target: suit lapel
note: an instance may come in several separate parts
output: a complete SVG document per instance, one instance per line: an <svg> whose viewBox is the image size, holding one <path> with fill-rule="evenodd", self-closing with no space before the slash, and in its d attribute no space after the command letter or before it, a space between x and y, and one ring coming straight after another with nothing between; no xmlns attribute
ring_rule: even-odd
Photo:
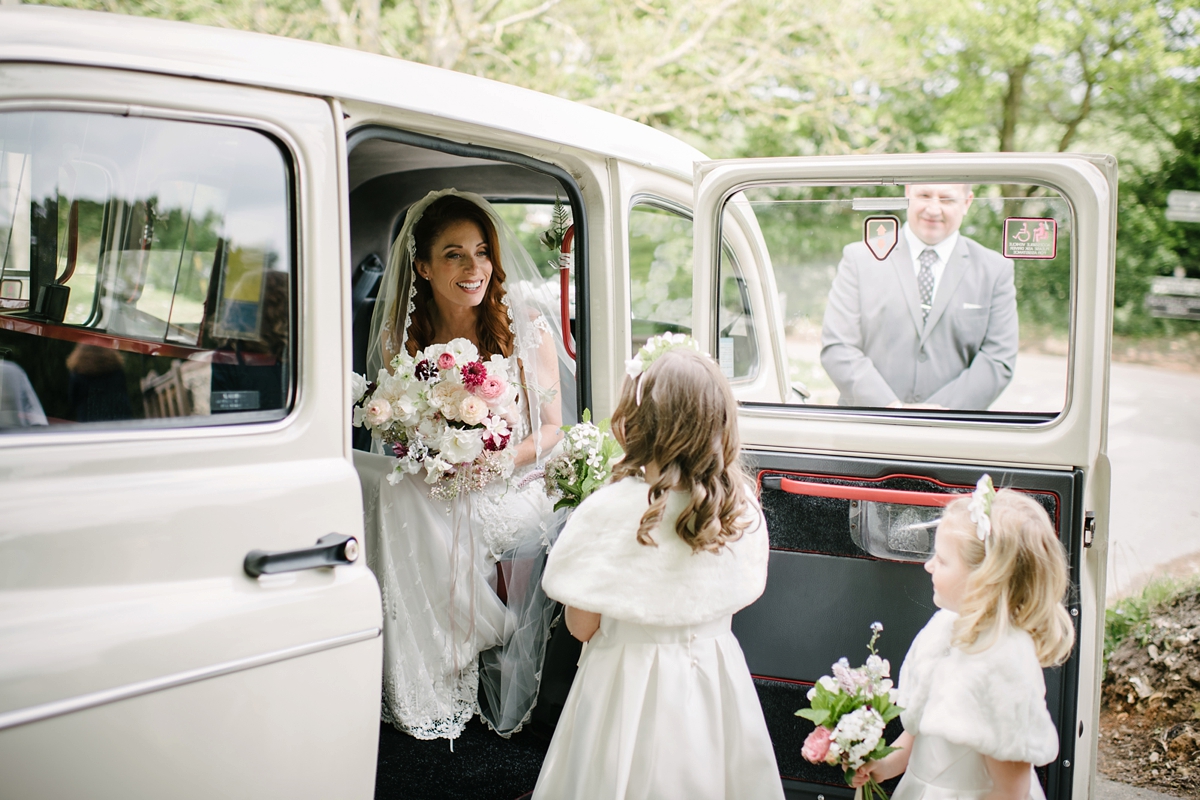
<svg viewBox="0 0 1200 800"><path fill-rule="evenodd" d="M957 243L949 258L937 287L932 308L928 319L920 338L922 346L947 308L969 265L969 254L965 238L960 235Z"/></svg>
<svg viewBox="0 0 1200 800"><path fill-rule="evenodd" d="M905 239L902 235L897 245L889 256L887 260L895 271L898 280L902 288L904 299L909 309L916 331L920 337L923 324L919 296L919 292L913 267L913 259Z"/></svg>

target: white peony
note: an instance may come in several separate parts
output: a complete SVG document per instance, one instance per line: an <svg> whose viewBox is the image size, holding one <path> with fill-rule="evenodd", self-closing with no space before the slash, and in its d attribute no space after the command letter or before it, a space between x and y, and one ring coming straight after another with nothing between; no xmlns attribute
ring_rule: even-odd
<svg viewBox="0 0 1200 800"><path fill-rule="evenodd" d="M448 352L454 356L456 363L460 365L479 360L479 352L475 345L465 338L456 338L447 343L444 352Z"/></svg>

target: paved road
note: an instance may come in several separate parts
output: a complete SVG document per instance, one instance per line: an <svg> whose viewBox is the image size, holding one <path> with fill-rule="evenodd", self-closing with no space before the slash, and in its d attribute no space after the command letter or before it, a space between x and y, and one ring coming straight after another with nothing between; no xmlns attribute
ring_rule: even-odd
<svg viewBox="0 0 1200 800"><path fill-rule="evenodd" d="M1151 576L1169 572L1177 576L1200 573L1200 375L1141 365L1113 363L1111 378L1108 454L1112 463L1112 484L1108 597L1112 599L1140 588ZM991 408L1029 411L1061 408L1066 377L1066 357L1022 353L1011 385Z"/></svg>
<svg viewBox="0 0 1200 800"><path fill-rule="evenodd" d="M1110 599L1140 587L1150 575L1169 570L1180 575L1200 567L1200 375L1145 366L1112 364L1108 451L1112 466L1112 487L1108 592Z"/></svg>
<svg viewBox="0 0 1200 800"><path fill-rule="evenodd" d="M1099 775L1092 800L1177 800L1174 796L1152 790L1130 786L1112 781Z"/></svg>

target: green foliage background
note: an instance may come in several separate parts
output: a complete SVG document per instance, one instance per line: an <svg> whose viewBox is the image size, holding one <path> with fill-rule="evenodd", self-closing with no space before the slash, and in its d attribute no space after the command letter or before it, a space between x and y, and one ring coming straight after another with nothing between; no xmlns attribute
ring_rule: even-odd
<svg viewBox="0 0 1200 800"><path fill-rule="evenodd" d="M1169 223L1164 216L1167 192L1176 189L1200 191L1200 10L1190 0L681 0L292 0L49 0L45 3L258 31L373 51L526 86L620 114L678 135L714 157L929 151L1068 151L1113 153L1122 164L1115 323L1117 333L1142 336L1200 331L1200 323L1154 319L1142 304L1152 277L1177 271L1200 278L1200 223ZM1062 284L1046 266L1017 276L1023 305L1059 317Z"/></svg>

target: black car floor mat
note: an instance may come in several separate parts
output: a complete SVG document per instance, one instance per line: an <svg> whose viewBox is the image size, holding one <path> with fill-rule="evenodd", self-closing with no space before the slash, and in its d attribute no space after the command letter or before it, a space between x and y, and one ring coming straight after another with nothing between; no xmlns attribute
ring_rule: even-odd
<svg viewBox="0 0 1200 800"><path fill-rule="evenodd" d="M381 724L375 795L376 800L514 800L532 791L549 745L549 739L534 731L524 730L505 740L490 730L477 718L473 718L455 744L452 753L447 739L422 741L400 732L388 724Z"/></svg>

